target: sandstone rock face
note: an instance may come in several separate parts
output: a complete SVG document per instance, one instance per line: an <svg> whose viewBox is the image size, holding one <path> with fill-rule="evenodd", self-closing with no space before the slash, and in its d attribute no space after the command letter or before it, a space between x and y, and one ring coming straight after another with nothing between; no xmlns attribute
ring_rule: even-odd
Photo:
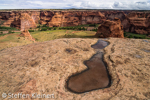
<svg viewBox="0 0 150 100"><path fill-rule="evenodd" d="M57 12L56 12L52 18L50 22L48 22L49 27L59 27L63 25L61 25L62 23L62 18L63 18L62 14L61 14Z"/></svg>
<svg viewBox="0 0 150 100"><path fill-rule="evenodd" d="M32 19L31 23L35 22L35 24L41 23L40 24L44 25L44 24L50 27L57 27L74 26L88 24L102 24L106 19L109 20L113 21L115 17L120 19L123 27L123 30L127 32L132 32L140 34L150 34L150 19L150 13L148 12L142 12L124 11L97 11L99 10L93 11L95 10L89 11L84 10L82 11L16 11L0 12L0 22L5 22L1 25L11 27L15 27L19 29L23 26L21 23L21 18L25 15L24 13L28 14L29 19ZM29 24L29 27L33 28L36 26L33 24ZM24 25L24 22L23 23Z"/></svg>
<svg viewBox="0 0 150 100"><path fill-rule="evenodd" d="M13 12L0 12L0 17L1 15L0 20L3 21L2 26L10 27L14 27L19 29L21 24L20 17L21 19L21 17L20 13L19 13L15 11Z"/></svg>
<svg viewBox="0 0 150 100"><path fill-rule="evenodd" d="M40 24L44 25L44 24L48 25L48 22L50 22L52 18L54 15L55 14L51 11L41 11L40 14Z"/></svg>
<svg viewBox="0 0 150 100"><path fill-rule="evenodd" d="M149 16L150 14L149 13L139 12L132 12L127 15L128 22L130 23L129 27L130 25L128 32L132 32L140 34L150 34L149 27L150 29L149 22Z"/></svg>
<svg viewBox="0 0 150 100"><path fill-rule="evenodd" d="M102 13L98 12L84 12L76 11L78 12L70 11L66 12L68 11L61 11L59 12L53 12L54 15L53 15L51 19L48 23L48 26L51 27L59 27L70 26L74 26L88 24L92 24L97 23L95 24L102 23L105 19L105 17Z"/></svg>
<svg viewBox="0 0 150 100"><path fill-rule="evenodd" d="M33 17L32 17L27 13L22 13L21 16L21 31L28 30L26 29L32 28L36 28L36 24L34 20L33 21Z"/></svg>
<svg viewBox="0 0 150 100"><path fill-rule="evenodd" d="M20 36L25 37L30 40L35 42L35 40L31 35L28 30L25 30L21 32Z"/></svg>
<svg viewBox="0 0 150 100"><path fill-rule="evenodd" d="M103 24L98 27L98 30L96 34L97 37L105 38L110 37L115 37L124 38L124 33L122 28L120 19L116 18L115 19L114 21L106 20Z"/></svg>
<svg viewBox="0 0 150 100"><path fill-rule="evenodd" d="M41 14L37 11L11 11L9 12L0 12L0 20L3 21L4 21L3 26L11 27L15 27L15 28L23 30L22 29L23 25L24 27L25 22L29 24L28 25L27 29L31 27L32 28L36 27L35 26L35 22L37 24L39 20L39 14Z"/></svg>
<svg viewBox="0 0 150 100"><path fill-rule="evenodd" d="M54 99L59 100L109 100L135 100L133 99L142 100L146 100L150 99L150 78L149 80L150 74L150 67L149 69L150 63L150 40L133 39L129 39L111 38L103 40L107 41L111 44L104 48L104 60L108 66L108 70L111 76L112 82L111 86L109 88L101 89L85 93L80 94L76 94L69 91L65 88L66 81L73 73L77 73L82 71L87 68L83 63L83 61L88 60L91 56L97 52L90 46L96 43L98 39L81 39L75 38L77 39L59 39L51 41L39 43L36 43L24 46L17 47L5 49L0 51L0 94L5 93L12 93L14 94L19 92L29 94L35 93L40 94L54 94ZM72 51L71 53L67 50L68 48ZM13 100L19 100L14 98ZM1 95L0 99L2 99Z"/></svg>

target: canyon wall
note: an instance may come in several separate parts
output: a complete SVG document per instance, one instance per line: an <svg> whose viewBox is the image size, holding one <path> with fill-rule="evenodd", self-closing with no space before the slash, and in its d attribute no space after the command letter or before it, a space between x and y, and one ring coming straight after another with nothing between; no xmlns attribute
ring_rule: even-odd
<svg viewBox="0 0 150 100"><path fill-rule="evenodd" d="M45 24L50 27L57 27L74 26L88 24L101 24L106 20L114 20L114 18L119 18L123 27L123 30L127 32L131 32L141 34L150 34L150 12L124 11L108 11L92 10L76 11L78 10L72 11L49 11L44 10L32 11L26 10L28 11L1 11L0 14L0 25L10 27L15 27L22 30L24 29L35 28L37 24L41 24L43 25ZM28 18L24 20L24 16L28 16Z"/></svg>
<svg viewBox="0 0 150 100"><path fill-rule="evenodd" d="M124 31L121 29L123 29L121 23L120 19L118 18L114 18L114 21L107 20L98 27L98 32L97 30L96 36L102 38L113 37L124 38Z"/></svg>

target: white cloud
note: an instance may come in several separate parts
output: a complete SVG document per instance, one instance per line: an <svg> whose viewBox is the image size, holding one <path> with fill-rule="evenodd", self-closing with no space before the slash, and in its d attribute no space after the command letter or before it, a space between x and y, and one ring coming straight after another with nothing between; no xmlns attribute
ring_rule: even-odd
<svg viewBox="0 0 150 100"><path fill-rule="evenodd" d="M122 0L124 1L120 0L93 0L95 1L91 0L56 0L58 1L54 0L1 0L0 3L0 9L5 9L9 8L8 9L12 8L17 9L17 8L24 9L22 8L27 9L27 8L30 9L36 8L51 9L57 9L62 8L60 9L69 8L78 8L95 9L137 9L146 10L150 10L150 0Z"/></svg>

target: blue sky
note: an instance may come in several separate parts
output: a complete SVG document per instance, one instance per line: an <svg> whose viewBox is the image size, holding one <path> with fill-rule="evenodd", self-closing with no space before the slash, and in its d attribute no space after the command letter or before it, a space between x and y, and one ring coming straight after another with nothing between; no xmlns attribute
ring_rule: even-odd
<svg viewBox="0 0 150 100"><path fill-rule="evenodd" d="M54 0L0 0L0 9L68 9L72 8L85 9L129 9L134 10L132 9L139 10L150 10L150 0L56 0L58 1Z"/></svg>

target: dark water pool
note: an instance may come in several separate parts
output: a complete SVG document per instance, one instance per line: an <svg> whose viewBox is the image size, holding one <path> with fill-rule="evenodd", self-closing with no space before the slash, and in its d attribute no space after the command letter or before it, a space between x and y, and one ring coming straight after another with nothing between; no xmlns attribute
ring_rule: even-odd
<svg viewBox="0 0 150 100"><path fill-rule="evenodd" d="M111 81L106 65L103 61L103 51L102 49L109 45L109 43L105 41L101 40L98 40L98 42L96 44L91 46L93 48L98 52L89 59L90 60L84 61L84 63L88 68L80 73L78 73L69 77L67 83L67 89L71 91L71 92L78 93L82 93L87 92L98 89L106 88L110 86Z"/></svg>

